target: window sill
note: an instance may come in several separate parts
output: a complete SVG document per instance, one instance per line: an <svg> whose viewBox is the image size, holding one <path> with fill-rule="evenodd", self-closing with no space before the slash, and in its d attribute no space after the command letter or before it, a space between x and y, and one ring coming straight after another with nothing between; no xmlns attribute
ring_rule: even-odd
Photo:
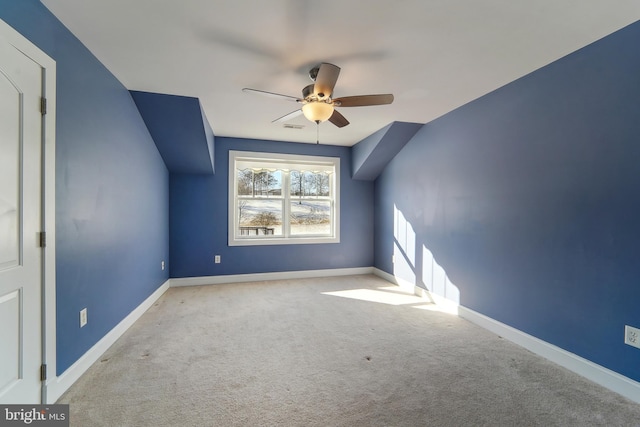
<svg viewBox="0 0 640 427"><path fill-rule="evenodd" d="M288 238L277 238L269 237L271 238L247 239L229 239L228 246L255 246L278 245L288 245L311 244L331 244L340 243L340 239L337 237L330 237Z"/></svg>

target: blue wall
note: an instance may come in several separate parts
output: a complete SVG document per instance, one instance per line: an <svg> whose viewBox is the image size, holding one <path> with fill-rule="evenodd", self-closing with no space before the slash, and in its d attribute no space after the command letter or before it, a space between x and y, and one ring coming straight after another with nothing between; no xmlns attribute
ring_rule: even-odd
<svg viewBox="0 0 640 427"><path fill-rule="evenodd" d="M178 173L214 174L214 135L198 98L137 91L130 91L132 97L169 172Z"/></svg>
<svg viewBox="0 0 640 427"><path fill-rule="evenodd" d="M375 266L391 273L402 263L410 269L397 272L425 287L432 286L425 274L431 253L446 272L464 305L639 381L638 350L623 344L623 324L639 326L640 264L634 259L640 248L640 143L640 51L636 48L640 35L640 24L635 24L422 127L373 184L350 179L351 152L347 148L225 138L216 138L216 176L169 174L127 90L91 54L38 0L0 0L0 16L58 62L56 185L58 375L64 371L166 280L169 270L160 271L160 260L171 261L171 277L182 277L312 269ZM229 149L337 156L342 158L341 244L246 247L227 247L227 174ZM78 328L78 312L87 306L90 324ZM222 255L222 264L213 264L213 254ZM396 245L396 265L390 261Z"/></svg>
<svg viewBox="0 0 640 427"><path fill-rule="evenodd" d="M169 174L128 92L98 60L37 0L0 0L0 18L20 32L57 62L56 196L57 302L57 374L63 372L164 282L168 277L168 269L161 271L161 260L169 261L168 236ZM79 329L79 310L87 307L89 324Z"/></svg>
<svg viewBox="0 0 640 427"><path fill-rule="evenodd" d="M170 233L171 277L195 277L199 276L359 267L370 267L373 263L373 183L352 180L350 176L351 150L346 147L216 137L215 176L188 174L171 174L170 185ZM317 244L227 247L228 154L229 150L272 152L341 157L341 244ZM216 254L221 255L222 263L214 264L213 259Z"/></svg>
<svg viewBox="0 0 640 427"><path fill-rule="evenodd" d="M640 48L640 22L618 32L425 125L383 171L375 186L376 237L375 266L391 273L403 262L410 269L402 273L409 280L414 274L419 285L427 288L430 251L458 290L461 304L640 382L639 351L623 343L625 323L640 328L640 261ZM394 246L409 241L412 254L391 264ZM399 222L400 232L394 230L394 205Z"/></svg>

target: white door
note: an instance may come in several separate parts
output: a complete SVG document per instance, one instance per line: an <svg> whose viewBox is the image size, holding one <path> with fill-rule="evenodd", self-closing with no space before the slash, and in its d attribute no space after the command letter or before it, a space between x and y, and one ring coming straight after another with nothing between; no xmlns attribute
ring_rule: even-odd
<svg viewBox="0 0 640 427"><path fill-rule="evenodd" d="M40 367L42 363L42 308L41 304L42 264L42 250L39 246L38 234L41 227L41 201L42 117L40 109L43 68L0 37L0 403L41 403Z"/></svg>

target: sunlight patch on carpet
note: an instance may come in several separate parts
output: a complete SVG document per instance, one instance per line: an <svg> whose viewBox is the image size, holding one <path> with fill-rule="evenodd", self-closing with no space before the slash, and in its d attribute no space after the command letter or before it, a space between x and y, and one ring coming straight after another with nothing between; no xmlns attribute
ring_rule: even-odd
<svg viewBox="0 0 640 427"><path fill-rule="evenodd" d="M321 294L326 295L377 303L398 306L409 306L420 309L432 311L436 311L454 314L451 309L445 306L441 306L412 293L403 292L400 287L394 286L389 287L382 287L375 289L353 289L340 291L324 292Z"/></svg>

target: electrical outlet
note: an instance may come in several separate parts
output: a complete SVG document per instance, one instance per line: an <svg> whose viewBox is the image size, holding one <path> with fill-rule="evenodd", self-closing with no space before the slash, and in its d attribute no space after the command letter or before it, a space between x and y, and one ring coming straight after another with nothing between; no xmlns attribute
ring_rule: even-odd
<svg viewBox="0 0 640 427"><path fill-rule="evenodd" d="M85 308L80 311L80 327L84 327L87 323L88 322L87 313L87 308Z"/></svg>
<svg viewBox="0 0 640 427"><path fill-rule="evenodd" d="M162 261L161 264L161 268L164 272L165 268L165 261Z"/></svg>
<svg viewBox="0 0 640 427"><path fill-rule="evenodd" d="M221 256L219 255L215 255L214 260L215 263L217 264L221 263Z"/></svg>
<svg viewBox="0 0 640 427"><path fill-rule="evenodd" d="M625 344L627 344L637 348L640 348L640 329L625 325Z"/></svg>

